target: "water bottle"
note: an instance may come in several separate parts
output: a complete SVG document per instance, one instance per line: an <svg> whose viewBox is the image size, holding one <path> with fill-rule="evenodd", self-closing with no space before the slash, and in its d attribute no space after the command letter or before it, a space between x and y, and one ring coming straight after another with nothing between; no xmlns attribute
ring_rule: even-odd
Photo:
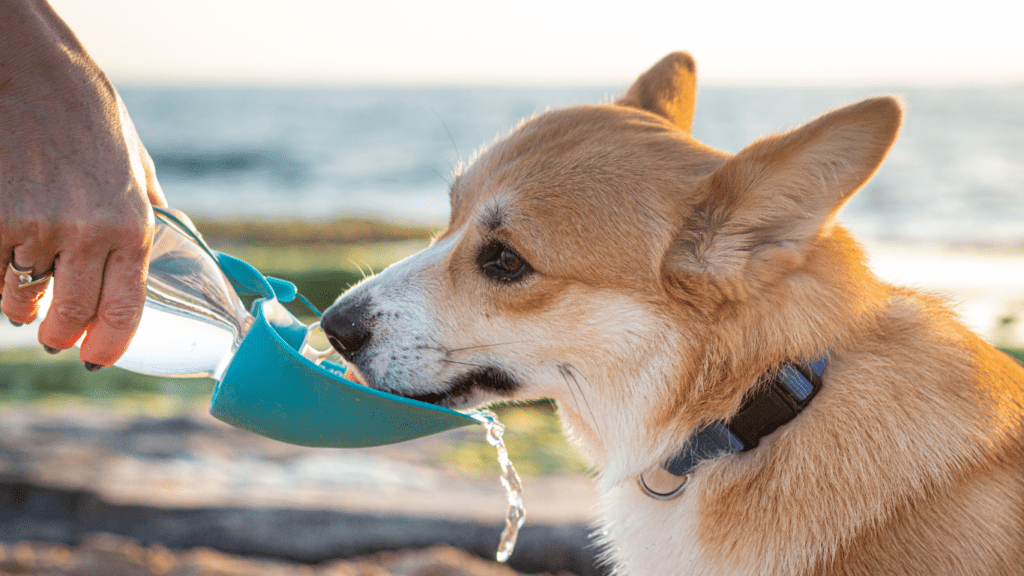
<svg viewBox="0 0 1024 576"><path fill-rule="evenodd" d="M185 214L175 211L157 212L144 311L138 329L125 353L114 365L136 372L161 376L184 377L209 377L219 380L254 321L212 254L197 241L193 227Z"/></svg>
<svg viewBox="0 0 1024 576"><path fill-rule="evenodd" d="M266 277L242 260L210 249L186 215L179 211L154 207L156 228L151 253L146 297L140 324L124 355L113 365L139 373L168 377L210 377L217 381L211 397L210 414L229 423L284 442L316 447L360 447L394 443L478 422L473 417L448 409L372 389L344 379L345 367L328 360L334 350L319 351L308 343L319 322L307 326L282 305L299 296L292 282ZM257 297L250 310L243 304L239 292ZM320 313L303 299L316 315ZM41 306L40 317L47 311Z"/></svg>
<svg viewBox="0 0 1024 576"><path fill-rule="evenodd" d="M256 318L248 311L218 262L216 253L206 245L185 213L173 209L155 208L155 225L144 308L138 328L126 351L114 365L138 373L168 377L207 377L220 380ZM316 362L331 352L320 353L307 346L306 354ZM41 302L39 317L44 316L50 303L48 298ZM276 318L283 317L278 309Z"/></svg>

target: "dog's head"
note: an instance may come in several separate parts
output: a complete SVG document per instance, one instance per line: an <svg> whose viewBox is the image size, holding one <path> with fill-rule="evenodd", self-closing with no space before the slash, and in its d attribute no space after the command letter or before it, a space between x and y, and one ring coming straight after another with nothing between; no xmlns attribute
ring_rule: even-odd
<svg viewBox="0 0 1024 576"><path fill-rule="evenodd" d="M674 53L651 68L613 105L584 106L548 112L528 120L484 152L452 182L450 225L428 248L367 279L343 294L323 316L323 328L362 384L456 409L498 400L552 398L596 461L631 461L621 473L651 464L637 460L640 454L657 455L700 422L736 408L743 391L715 381L724 373L745 379L745 364L732 358L761 343L751 364L803 351L823 330L799 323L791 328L806 337L772 337L780 323L804 321L783 303L792 298L820 298L844 273L837 264L822 272L820 249L843 233L833 224L833 214L874 172L894 140L902 115L898 103L890 98L871 99L830 113L788 133L758 141L734 156L709 148L689 137L695 102L694 65L688 54Z"/></svg>

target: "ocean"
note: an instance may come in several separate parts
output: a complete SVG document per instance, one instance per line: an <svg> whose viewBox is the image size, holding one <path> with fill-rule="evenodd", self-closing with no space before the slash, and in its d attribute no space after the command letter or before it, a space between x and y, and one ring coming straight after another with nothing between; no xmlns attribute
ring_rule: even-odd
<svg viewBox="0 0 1024 576"><path fill-rule="evenodd" d="M454 168L525 118L550 108L611 101L625 87L358 87L292 88L130 87L119 88L142 138L155 160L158 176L171 205L194 215L234 218L318 219L357 215L443 225L448 215L447 182ZM975 87L701 87L693 131L699 141L732 153L757 138L797 126L832 108L876 94L898 94L907 106L904 129L880 172L845 206L840 218L862 238L881 241L1024 246L1024 85Z"/></svg>

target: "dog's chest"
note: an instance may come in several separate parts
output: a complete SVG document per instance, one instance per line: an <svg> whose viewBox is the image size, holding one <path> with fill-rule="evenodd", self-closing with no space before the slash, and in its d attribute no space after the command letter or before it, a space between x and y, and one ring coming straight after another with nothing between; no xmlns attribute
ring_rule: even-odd
<svg viewBox="0 0 1024 576"><path fill-rule="evenodd" d="M619 573L631 576L733 576L752 574L751 567L725 566L702 546L698 537L697 499L684 496L668 502L656 501L643 495L634 484L626 482L602 495L605 523L602 536L607 541L608 549Z"/></svg>

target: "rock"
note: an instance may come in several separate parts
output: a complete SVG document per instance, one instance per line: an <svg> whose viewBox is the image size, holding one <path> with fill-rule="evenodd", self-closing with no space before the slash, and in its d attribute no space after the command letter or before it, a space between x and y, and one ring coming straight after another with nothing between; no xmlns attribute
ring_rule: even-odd
<svg viewBox="0 0 1024 576"><path fill-rule="evenodd" d="M457 552L433 552L429 562L421 555L403 561L401 553L383 557L379 563L395 573L422 576L459 573L438 571L447 559L475 554L476 565L466 560L466 575L511 576L515 570L531 573L571 573L583 576L598 576L593 549L589 547L589 529L584 525L531 525L523 528L508 568L482 559L493 557L501 527L497 524L392 515L357 514L338 511L272 508L213 507L203 508L169 508L111 503L88 491L39 486L30 482L0 482L0 541L14 545L4 554L14 558L19 549L27 559L23 541L45 542L51 545L82 546L84 551L76 556L84 571L65 573L86 576L113 574L149 576L147 561L166 556L161 550L207 549L206 554L230 555L233 560L221 564L250 566L244 562L271 562L252 558L269 558L288 563L317 564L387 552L430 548L440 545L462 549ZM284 568L279 572L185 572L180 574L313 574ZM105 572L96 566L112 566L120 561L118 570ZM96 533L108 534L102 538L89 536Z"/></svg>
<svg viewBox="0 0 1024 576"><path fill-rule="evenodd" d="M356 559L330 562L314 566L265 559L245 558L205 548L198 548L176 552L159 545L144 546L132 539L102 533L87 535L79 546L71 547L42 543L23 542L9 546L0 543L0 574L63 576L372 576L520 576L517 572L505 566L482 560L455 548L440 546L420 551L406 551ZM564 572L557 576L572 576Z"/></svg>

